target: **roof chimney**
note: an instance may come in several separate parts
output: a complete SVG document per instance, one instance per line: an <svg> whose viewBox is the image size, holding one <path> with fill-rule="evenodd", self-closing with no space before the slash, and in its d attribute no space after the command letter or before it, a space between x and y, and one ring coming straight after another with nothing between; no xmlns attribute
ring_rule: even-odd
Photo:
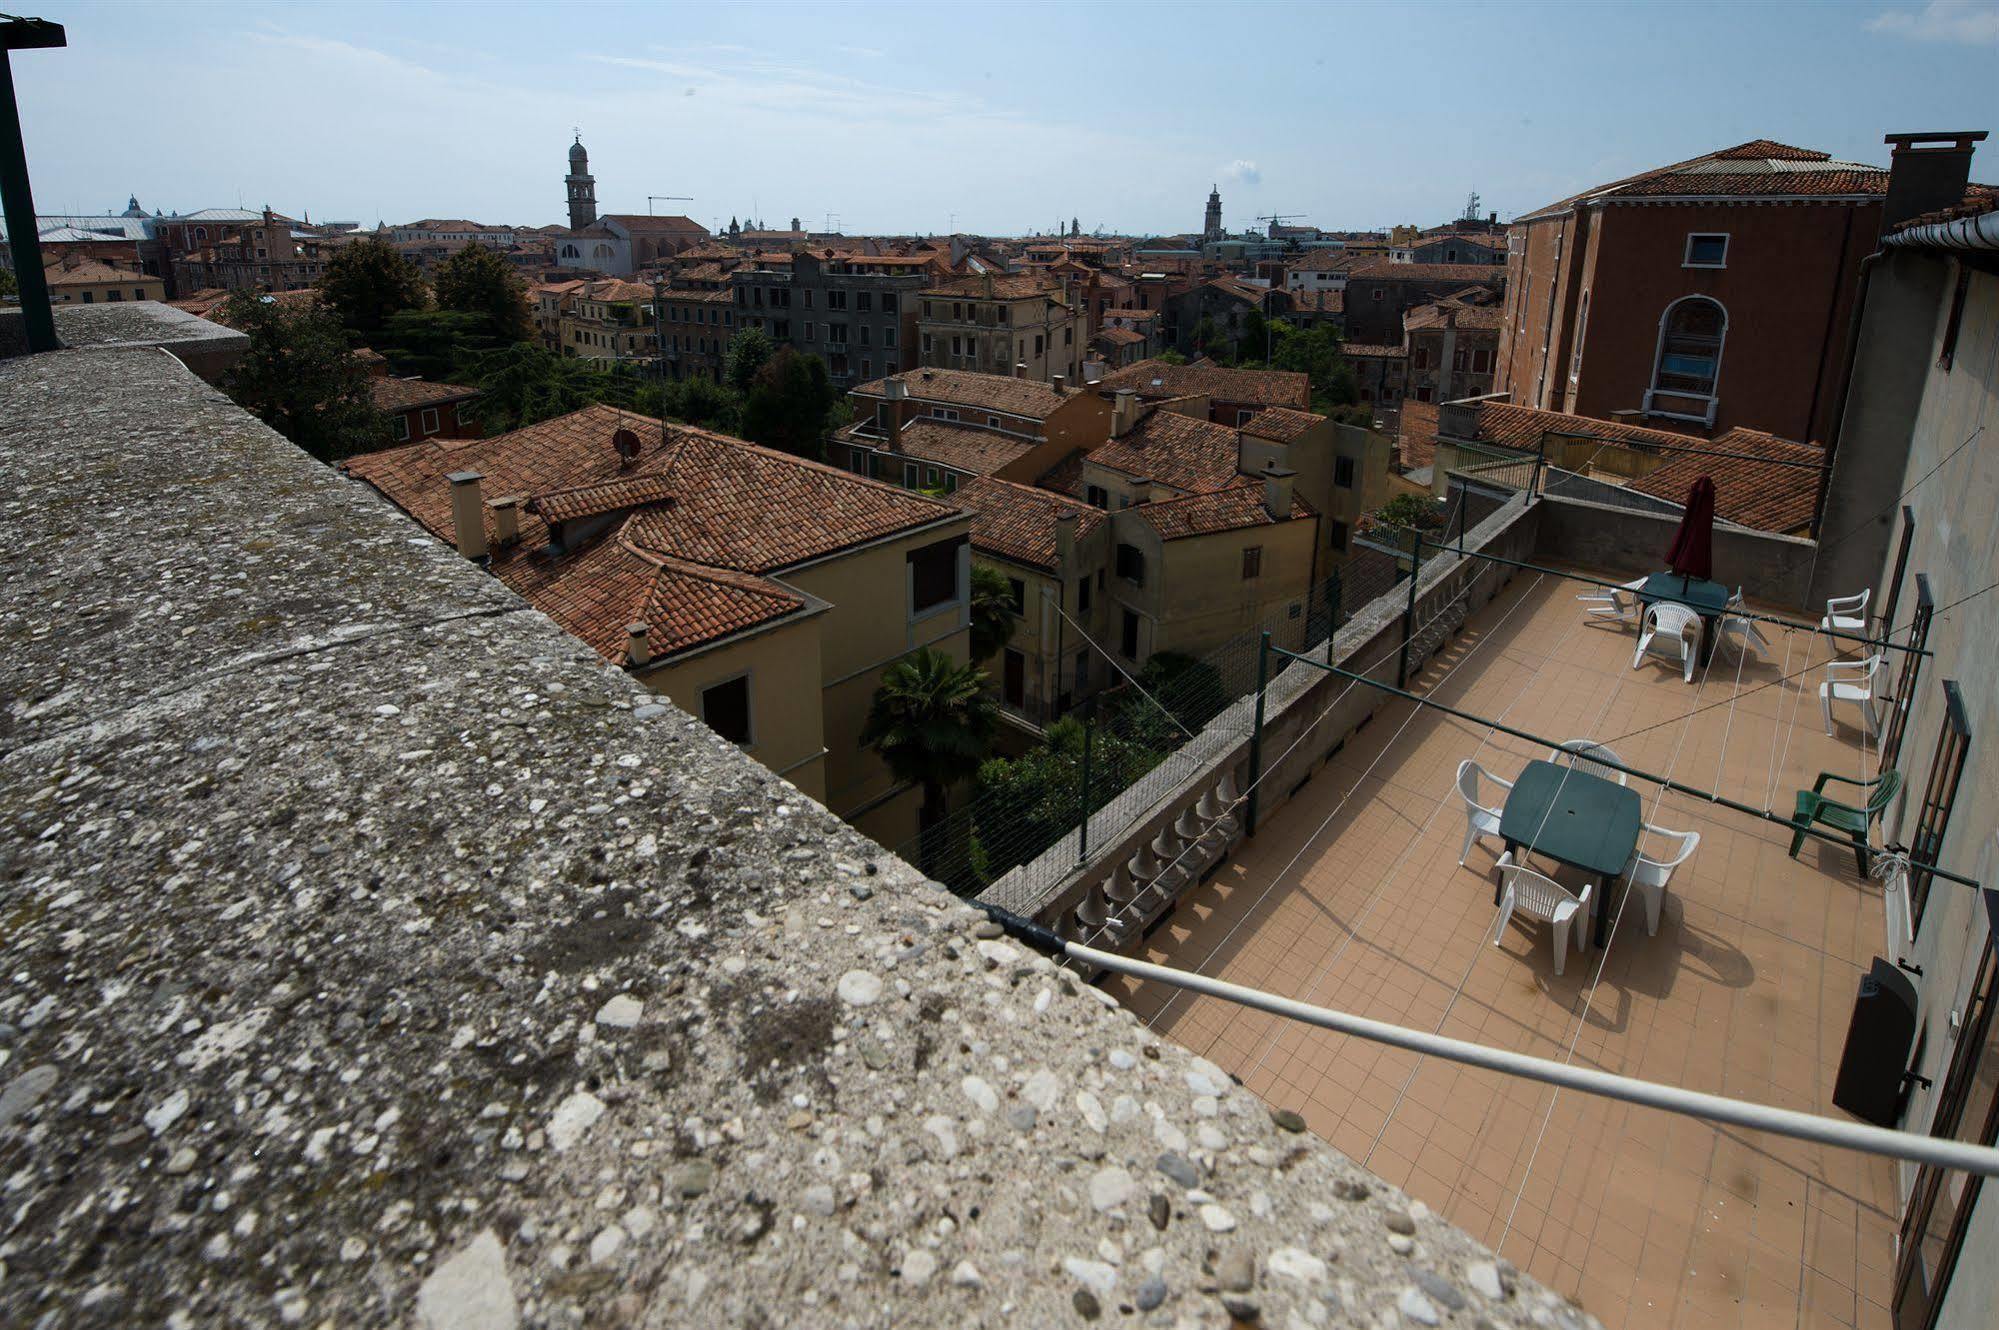
<svg viewBox="0 0 1999 1330"><path fill-rule="evenodd" d="M1025 379L1028 367L1025 361L1017 361L1014 367L1014 378Z"/></svg>
<svg viewBox="0 0 1999 1330"><path fill-rule="evenodd" d="M503 549L518 542L520 538L519 519L519 508L522 501L519 495L510 495L488 500L485 506L494 514L494 543Z"/></svg>
<svg viewBox="0 0 1999 1330"><path fill-rule="evenodd" d="M482 473L468 470L449 474L447 478L451 485L452 506L455 538L458 551L469 559L485 559L488 553L481 497Z"/></svg>
<svg viewBox="0 0 1999 1330"><path fill-rule="evenodd" d="M1114 394L1112 414L1112 437L1123 437L1137 422L1139 418L1137 390L1119 387Z"/></svg>
<svg viewBox="0 0 1999 1330"><path fill-rule="evenodd" d="M627 626L628 641L627 658L629 664L635 667L642 667L649 663L651 657L648 643L649 625L642 623L634 623Z"/></svg>
<svg viewBox="0 0 1999 1330"><path fill-rule="evenodd" d="M1054 392L1060 397L1066 390L1066 376L1057 374L1051 377L1050 384Z"/></svg>
<svg viewBox="0 0 1999 1330"><path fill-rule="evenodd" d="M1057 568L1058 574L1065 574L1075 565L1075 546L1079 516L1074 509L1064 508L1057 512L1055 520L1055 539Z"/></svg>
<svg viewBox="0 0 1999 1330"><path fill-rule="evenodd" d="M1901 133L1885 135L1884 142L1892 146L1888 185L1882 209L1881 228L1883 233L1916 216L1962 203L1975 145L1988 137L1986 131L1946 131L1923 133Z"/></svg>
<svg viewBox="0 0 1999 1330"><path fill-rule="evenodd" d="M885 421L886 449L891 452L900 452L900 437L907 394L907 383L899 377L890 377L884 381L885 399L881 413Z"/></svg>
<svg viewBox="0 0 1999 1330"><path fill-rule="evenodd" d="M1287 520L1291 515L1295 477L1294 471L1271 465L1263 472L1264 486L1264 504L1266 512L1273 521Z"/></svg>

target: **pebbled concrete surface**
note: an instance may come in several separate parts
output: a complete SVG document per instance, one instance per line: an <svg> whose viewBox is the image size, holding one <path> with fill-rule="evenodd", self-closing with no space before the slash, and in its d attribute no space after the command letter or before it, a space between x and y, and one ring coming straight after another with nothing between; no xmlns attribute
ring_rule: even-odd
<svg viewBox="0 0 1999 1330"><path fill-rule="evenodd" d="M0 963L0 1325L598 1326L1584 1325L1588 1320L1192 1057L989 925L690 719L642 691L381 502L298 453L156 351L48 355L0 363L0 450L12 482L0 506Z"/></svg>

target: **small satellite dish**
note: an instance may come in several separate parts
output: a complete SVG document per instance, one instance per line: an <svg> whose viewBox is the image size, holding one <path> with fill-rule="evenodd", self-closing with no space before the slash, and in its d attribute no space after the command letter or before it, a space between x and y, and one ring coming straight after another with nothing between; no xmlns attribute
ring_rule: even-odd
<svg viewBox="0 0 1999 1330"><path fill-rule="evenodd" d="M637 433L628 428L619 428L612 437L613 445L623 463L628 464L637 458L641 450L641 441Z"/></svg>

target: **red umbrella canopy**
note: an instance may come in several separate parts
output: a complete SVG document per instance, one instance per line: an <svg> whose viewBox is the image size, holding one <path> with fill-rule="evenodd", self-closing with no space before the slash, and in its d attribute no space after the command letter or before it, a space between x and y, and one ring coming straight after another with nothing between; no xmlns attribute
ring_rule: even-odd
<svg viewBox="0 0 1999 1330"><path fill-rule="evenodd" d="M1671 571L1688 578L1709 579L1712 573L1712 539L1716 490L1711 477L1703 474L1693 482L1685 506L1683 516L1667 555Z"/></svg>

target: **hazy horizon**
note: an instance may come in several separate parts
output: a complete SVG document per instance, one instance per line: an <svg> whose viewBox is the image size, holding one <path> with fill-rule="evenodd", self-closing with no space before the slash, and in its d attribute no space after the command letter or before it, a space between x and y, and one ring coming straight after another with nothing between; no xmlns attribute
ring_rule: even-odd
<svg viewBox="0 0 1999 1330"><path fill-rule="evenodd" d="M971 8L886 4L729 6L368 4L46 5L39 14L68 26L68 49L16 53L13 63L38 212L116 213L133 193L149 212L241 205L370 226L438 216L522 226L564 221L562 178L573 128L582 130L603 212L647 213L647 195L693 195L656 204L717 229L733 217L859 233L1026 233L1068 226L1144 235L1198 231L1209 186L1219 185L1231 232L1278 212L1333 230L1438 223L1459 215L1473 190L1504 219L1602 181L1746 140L1765 137L1885 165L1885 132L1999 128L1999 0L1919 0L1909 4L1458 5L1028 6L1003 27ZM1974 178L1993 180L1989 144L1974 164Z"/></svg>

